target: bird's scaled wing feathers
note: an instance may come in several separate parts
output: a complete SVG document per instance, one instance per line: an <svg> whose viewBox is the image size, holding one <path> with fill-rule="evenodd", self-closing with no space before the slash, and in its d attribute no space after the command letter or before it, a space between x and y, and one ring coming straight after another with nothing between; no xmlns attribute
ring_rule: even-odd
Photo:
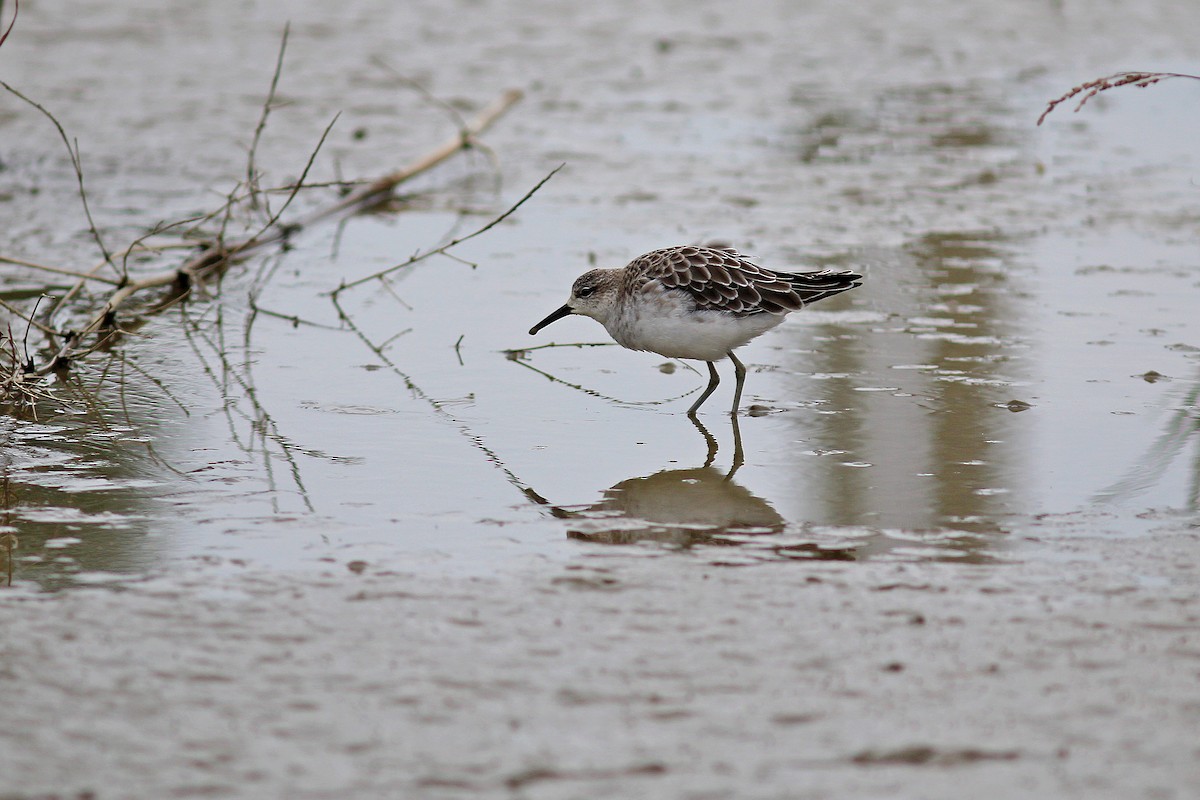
<svg viewBox="0 0 1200 800"><path fill-rule="evenodd" d="M658 280L663 286L687 291L700 308L724 311L740 316L761 313L783 314L858 285L854 281L862 276L832 271L796 274L776 272L757 265L733 249L697 247L677 247L650 252L638 258L631 266L647 280Z"/></svg>

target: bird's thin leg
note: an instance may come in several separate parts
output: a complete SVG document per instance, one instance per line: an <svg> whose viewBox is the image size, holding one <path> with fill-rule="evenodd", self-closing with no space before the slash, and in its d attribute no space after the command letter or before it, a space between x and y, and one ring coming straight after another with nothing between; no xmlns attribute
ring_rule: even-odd
<svg viewBox="0 0 1200 800"><path fill-rule="evenodd" d="M687 412L689 416L694 416L697 410L707 399L713 392L719 383L719 376L714 362L707 362L710 373L710 382L702 394L690 408Z"/></svg>
<svg viewBox="0 0 1200 800"><path fill-rule="evenodd" d="M706 468L710 467L713 463L718 452L719 448L717 441L708 430L695 415L689 415L689 419L700 432L705 440L707 448L707 457L702 467Z"/></svg>
<svg viewBox="0 0 1200 800"><path fill-rule="evenodd" d="M734 445L734 453L731 468L725 479L727 481L732 480L733 476L744 463L745 458L737 414L731 416L732 429Z"/></svg>
<svg viewBox="0 0 1200 800"><path fill-rule="evenodd" d="M732 351L727 354L734 366L736 382L732 409L730 413L735 416L738 412L746 373L746 368L736 357Z"/></svg>

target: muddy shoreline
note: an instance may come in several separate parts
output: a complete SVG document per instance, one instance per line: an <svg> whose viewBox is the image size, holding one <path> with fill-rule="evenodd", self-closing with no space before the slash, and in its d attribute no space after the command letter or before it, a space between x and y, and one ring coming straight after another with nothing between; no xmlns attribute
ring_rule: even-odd
<svg viewBox="0 0 1200 800"><path fill-rule="evenodd" d="M573 564L511 571L492 577L430 579L370 564L358 575L339 565L323 575L203 575L5 603L6 775L18 776L16 797L166 797L475 797L955 797L968 785L973 797L1185 797L1200 778L1194 727L1197 712L1195 630L1200 600L1179 586L1195 581L1196 532L1129 539L1082 535L1068 545L1027 541L1028 560L995 567L820 563L732 568L681 555L635 559L597 551Z"/></svg>

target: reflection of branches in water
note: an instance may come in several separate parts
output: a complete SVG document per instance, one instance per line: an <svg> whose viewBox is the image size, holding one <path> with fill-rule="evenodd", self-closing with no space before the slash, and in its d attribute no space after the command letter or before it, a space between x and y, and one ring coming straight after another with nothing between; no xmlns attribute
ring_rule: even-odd
<svg viewBox="0 0 1200 800"><path fill-rule="evenodd" d="M5 585L11 587L14 572L13 551L20 545L15 532L16 528L12 524L12 499L10 487L11 449L12 425L5 425L5 446L0 451L0 478L3 494L0 512L0 547L5 553Z"/></svg>
<svg viewBox="0 0 1200 800"><path fill-rule="evenodd" d="M509 360L544 377L554 383L562 385L590 396L624 407L660 406L685 398L701 390L699 386L680 395L656 400L642 401L634 401L624 400L607 395L585 386L567 381L532 365L525 360L525 356L529 351L551 347L572 347L576 348L591 347L612 346L616 343L582 343L560 344L553 343L530 348L502 350Z"/></svg>
<svg viewBox="0 0 1200 800"><path fill-rule="evenodd" d="M278 491L274 471L274 458L281 457L287 462L291 476L309 512L314 508L302 478L296 452L307 452L282 434L273 418L261 403L253 380L251 346L254 324L260 314L288 320L295 326L302 324L328 328L321 324L262 308L258 301L281 265L283 259L269 259L260 263L248 291L249 308L241 332L242 363L234 364L229 356L233 351L226 337L223 306L215 305L214 338L202 326L202 321L189 318L184 308L185 333L206 374L227 400L223 409L228 422L232 441L247 454L261 453L268 483L273 494ZM515 93L509 93L460 131L460 140L445 145L411 166L364 186L330 209L324 209L305 218L305 225L332 215L336 211L351 211L388 196L396 185L476 143L475 137L520 96ZM514 211L550 178L549 174L510 210L478 231L412 259L407 264L446 250L493 227ZM250 425L254 437L244 441L234 415ZM262 234L272 227L293 197L293 193L262 229ZM228 399L237 393L250 403L250 414ZM377 276L384 283L390 269L355 284ZM219 372L208 363L211 356L219 365ZM278 448L279 456L272 453L272 444ZM334 291L336 307L336 292L350 287L345 285ZM208 355L201 351L200 343L207 347ZM386 361L381 349L375 351Z"/></svg>
<svg viewBox="0 0 1200 800"><path fill-rule="evenodd" d="M242 343L244 376L228 362L226 345L223 339L223 326L217 324L221 340L215 350L223 365L222 377L232 374L255 411L256 422L254 426L259 434L264 456L264 463L273 491L275 486L267 443L268 438L275 441L289 464L293 478L309 510L313 508L300 475L299 467L292 451L298 448L280 434L277 427L256 396L250 372L250 354L253 326L259 314L285 319L294 323L327 328L328 326L261 308L258 301L267 284L274 275L282 260L277 259L260 266L248 292L250 309L243 328ZM388 287L387 275L401 266L407 266L435 254L446 254L449 248L489 230L513 212L552 176L553 171L504 214L479 230L412 258L404 264L349 284L344 284L332 292L332 298L339 315L378 356L404 378L407 385L420 394L413 383L383 353L385 346L375 346L341 309L337 296L340 291L375 278ZM466 125L460 132L463 148L475 142L474 136L515 99L515 95L506 95L505 104L493 108L474 122ZM492 462L504 468L495 454L482 445L481 441L467 430L469 439L483 450ZM252 452L252 448L241 444L230 415L230 429L235 441L247 452ZM448 147L428 158L444 158L450 151ZM453 419L436 401L430 400L436 410ZM379 185L364 188L379 194ZM408 171L416 175L419 163ZM514 475L505 470L509 477L519 485ZM226 404L227 417L232 412ZM399 172L394 177L402 180Z"/></svg>
<svg viewBox="0 0 1200 800"><path fill-rule="evenodd" d="M1200 429L1200 382L1183 396L1180 406L1174 411L1162 433L1147 449L1138 463L1127 471L1124 477L1095 495L1092 501L1100 503L1131 497L1150 488L1159 482L1166 471ZM1200 509L1200 441L1197 441L1197 451L1192 466L1186 501L1186 507L1190 510Z"/></svg>
<svg viewBox="0 0 1200 800"><path fill-rule="evenodd" d="M301 326L317 328L332 331L342 330L339 327L306 319L294 314L276 311L263 307L258 304L256 295L249 298L250 319L247 326L252 325L258 315L279 319L290 323L293 328L297 328Z"/></svg>
<svg viewBox="0 0 1200 800"><path fill-rule="evenodd" d="M152 383L181 409L185 416L190 416L190 412L187 408L162 381L130 360L123 349L118 349L112 357L120 363L118 382L121 407L127 425L132 429L136 427L128 408L126 370L130 369L146 380ZM147 438L142 442L151 460L180 477L187 474L172 464L158 452L151 440ZM96 395L100 396L100 390L97 386Z"/></svg>
<svg viewBox="0 0 1200 800"><path fill-rule="evenodd" d="M381 344L373 341L346 310L341 301L342 294L368 283L379 284L403 305L403 300L394 292L389 277L400 270L408 268L436 255L463 261L450 250L491 230L513 214L523 205L565 165L560 165L548 173L518 200L501 213L467 234L456 236L444 244L418 252L401 263L351 281L344 281L328 294L340 321L347 327L395 374L402 379L406 387L417 397L429 404L436 414L450 422L478 450L483 453L487 461L500 470L509 482L528 497L532 491L467 424L453 415L447 408L447 404L428 395L386 353L388 345L408 331L401 331Z"/></svg>
<svg viewBox="0 0 1200 800"><path fill-rule="evenodd" d="M396 375L403 381L406 388L416 397L427 403L437 415L453 425L470 443L473 447L482 453L487 461L502 472L508 482L519 490L525 497L532 499L539 496L509 468L495 451L487 445L482 437L474 432L468 424L451 413L444 402L430 396L416 384L410 375L405 372L385 353L384 346L372 341L341 304L339 295L335 292L330 298L339 318L359 339L378 358Z"/></svg>
<svg viewBox="0 0 1200 800"><path fill-rule="evenodd" d="M306 452L282 434L273 418L259 400L247 352L240 369L230 362L230 350L226 342L223 306L215 305L215 319L211 324L216 332L216 340L204 329L204 318L194 318L189 314L186 306L181 306L185 335L204 373L225 400L222 409L228 423L231 441L249 456L261 453L268 484L274 500L279 490L275 480L273 458L281 458L288 464L290 475L307 510L311 512L315 510L302 478L300 469L294 451ZM251 436L244 440L234 416L249 425ZM243 410L237 400L238 396L246 399L251 409L250 413ZM220 374L210 363L210 357L218 363ZM249 329L243 335L248 348ZM278 448L278 457L272 451L272 443Z"/></svg>

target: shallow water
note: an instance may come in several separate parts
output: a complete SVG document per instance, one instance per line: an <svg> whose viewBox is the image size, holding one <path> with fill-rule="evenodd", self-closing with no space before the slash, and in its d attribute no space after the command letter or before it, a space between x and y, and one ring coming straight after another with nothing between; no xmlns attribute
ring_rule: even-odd
<svg viewBox="0 0 1200 800"><path fill-rule="evenodd" d="M1040 129L1030 125L1044 100L1086 73L1041 60L1006 66L1013 42L991 40L993 26L1050 38L1068 22L1065 12L1023 10L1042 27L1031 30L996 13L977 21L960 47L907 49L912 18L885 32L870 21L770 8L767 18L854 31L908 57L885 68L886 55L867 55L854 71L841 51L790 52L765 20L725 20L720 36L684 24L609 36L619 13L594 11L569 34L548 16L487 38L572 78L532 80L509 62L479 83L476 66L442 64L435 41L421 63L394 62L426 76L434 92L479 102L515 81L530 95L488 139L505 169L504 190L493 196L485 171L458 193L422 178L432 202L304 233L288 252L234 268L215 297L158 317L122 349L130 364L94 359L84 378L109 371L95 400L68 392L36 422L6 422L12 522L21 530L14 580L60 586L75 573L153 574L192 558L286 566L355 556L484 571L509 558L571 559L583 542L658 540L704 547L743 542L760 558L766 536L858 558L1004 558L1012 534L1037 515L1107 505L1128 525L1144 509L1197 509L1196 403L1200 340L1195 321L1197 200L1192 183L1197 86L1183 82L1098 98L1078 117L1062 108ZM68 21L52 8L33 9L5 54L11 79L53 107L85 145L94 209L109 239L194 207L230 178L266 80L278 25L258 17L237 37L216 37L198 9L168 20L125 5L76 35L119 85L76 80L69 65L43 72L35 44ZM713 498L711 518L670 519L680 485L670 474L706 464L710 442L680 414L703 377L655 356L606 347L507 350L561 342L604 342L604 333L588 320L565 320L533 340L523 330L560 302L573 276L591 263L618 264L650 246L722 237L774 266L830 264L864 270L865 286L797 317L747 348L749 415L740 420L746 462L728 482L740 500ZM448 126L356 52L314 79L311 65L380 8L339 20L336 35L316 7L296 17L282 89L290 105L276 111L259 159L284 175L304 159L329 104L344 109L322 175L416 153ZM61 154L38 117L5 101L6 253L63 264L88 255ZM328 290L486 221L557 161L568 165L510 222L454 251L478 267L436 259L342 295L357 332L338 321ZM728 470L734 439L718 393L703 416ZM770 523L748 538L729 509L747 497ZM214 45L261 65L232 83ZM574 35L615 45L604 59L560 46ZM249 325L249 291L261 306L317 324L296 326L261 314ZM1163 52L1174 44L1165 12L1149 24ZM486 165L477 157L440 170L441 183ZM154 84L126 73L161 56ZM445 35L467 41L490 11ZM10 299L34 277L9 271ZM138 130L142 153L130 153L121 132ZM1096 59L1093 43L1076 42L1076 60ZM960 66L928 74L923 65L950 58ZM196 103L225 105L217 116L196 113ZM90 105L116 109L100 118L80 112ZM200 58L215 93L196 81ZM480 211L459 219L456 204Z"/></svg>

